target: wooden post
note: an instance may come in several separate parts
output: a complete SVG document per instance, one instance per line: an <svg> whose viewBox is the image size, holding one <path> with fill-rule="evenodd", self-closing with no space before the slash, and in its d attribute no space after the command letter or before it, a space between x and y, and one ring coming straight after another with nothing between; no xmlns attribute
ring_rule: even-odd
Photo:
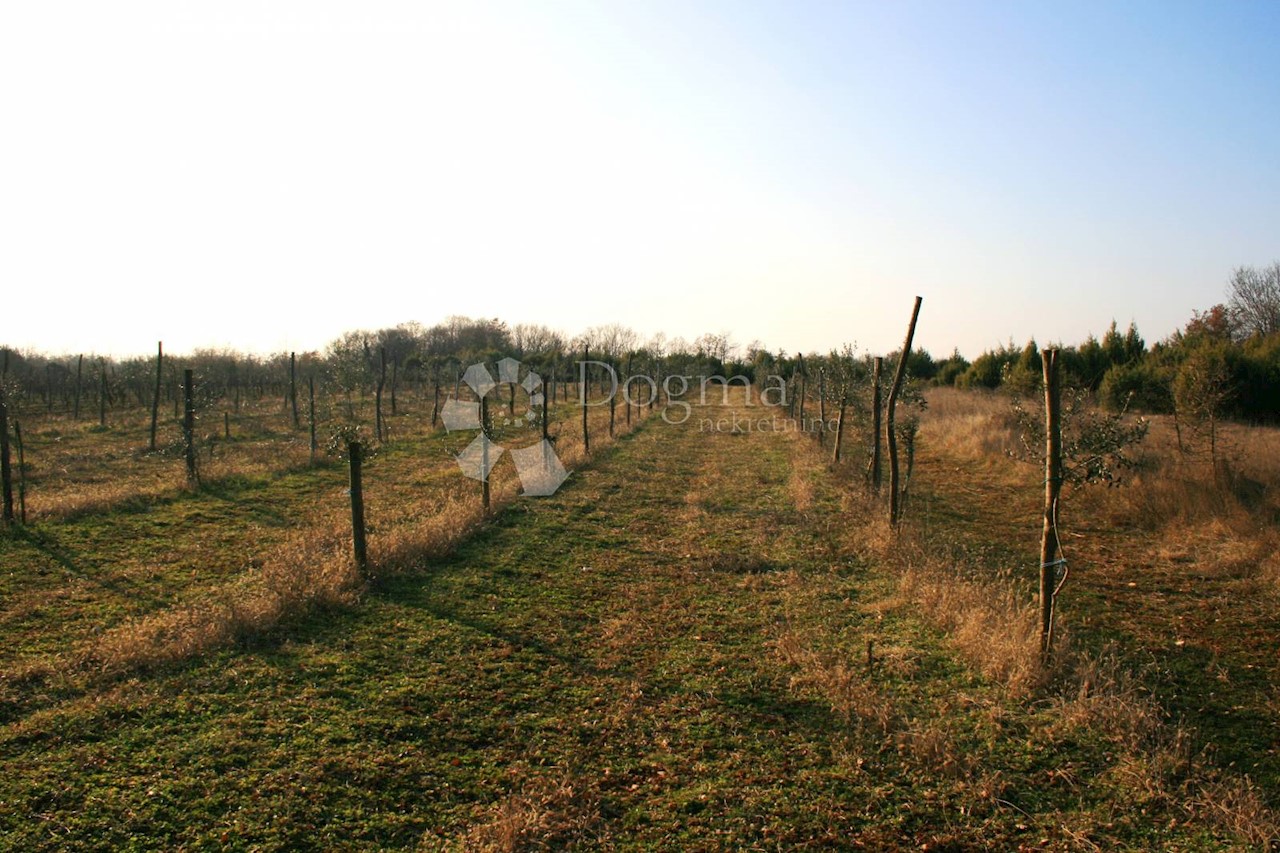
<svg viewBox="0 0 1280 853"><path fill-rule="evenodd" d="M16 447L18 458L18 490L19 520L24 526L27 522L26 507L25 499L26 495L26 476L24 446L20 422L15 419L14 428Z"/></svg>
<svg viewBox="0 0 1280 853"><path fill-rule="evenodd" d="M895 412L897 398L904 380L922 298L917 295L907 333L887 402L885 423L890 465L890 519L892 526L899 522L900 480L895 429Z"/></svg>
<svg viewBox="0 0 1280 853"><path fill-rule="evenodd" d="M629 383L632 376L632 355L628 354L625 372L626 372L626 380L622 387L627 394L626 417L626 424L630 428L632 420L632 412L633 402L630 398Z"/></svg>
<svg viewBox="0 0 1280 853"><path fill-rule="evenodd" d="M1062 482L1060 395L1057 349L1044 349L1042 353L1046 416L1046 461L1045 496L1039 577L1041 655L1047 660L1051 650L1055 593L1060 562L1057 558L1059 538L1057 527L1057 508Z"/></svg>
<svg viewBox="0 0 1280 853"><path fill-rule="evenodd" d="M293 419L294 429L300 428L300 422L297 399L296 376L296 353L291 351L290 356L289 378L290 384L290 389L289 393Z"/></svg>
<svg viewBox="0 0 1280 853"><path fill-rule="evenodd" d="M842 395L840 401L837 420L837 429L834 443L832 463L835 464L840 462L843 432L844 425L843 422L847 405L847 395ZM825 419L823 429L825 430Z"/></svg>
<svg viewBox="0 0 1280 853"><path fill-rule="evenodd" d="M490 433L490 426L487 395L483 395L480 400L481 414L481 435L483 439L481 443L482 453L481 467L482 497L482 508L485 514L489 514L491 497L489 477L489 464L488 441Z"/></svg>
<svg viewBox="0 0 1280 853"><path fill-rule="evenodd" d="M187 367L184 371L184 406L183 431L188 484L194 485L198 484L198 478L195 439L195 411L193 370Z"/></svg>
<svg viewBox="0 0 1280 853"><path fill-rule="evenodd" d="M362 445L357 441L350 441L347 448L350 468L350 490L352 521L353 554L356 566L362 576L367 574L368 564L362 481Z"/></svg>
<svg viewBox="0 0 1280 853"><path fill-rule="evenodd" d="M316 410L315 405L315 393L314 376L308 377L309 405L310 458L311 463L314 464L316 455L318 449L317 436Z"/></svg>
<svg viewBox="0 0 1280 853"><path fill-rule="evenodd" d="M382 411L382 396L386 379L386 351L384 346L380 350L380 371L375 393L376 433L379 441L384 441L384 425Z"/></svg>
<svg viewBox="0 0 1280 853"><path fill-rule="evenodd" d="M162 389L163 373L163 343L158 341L157 355L156 378L152 404L149 447L150 452L156 452L158 413Z"/></svg>
<svg viewBox="0 0 1280 853"><path fill-rule="evenodd" d="M801 430L804 430L804 407L806 390L805 383L805 372L803 356L799 354L798 358L799 366L799 389L797 394L798 406L798 413Z"/></svg>
<svg viewBox="0 0 1280 853"><path fill-rule="evenodd" d="M106 427L106 412L108 396L108 385L106 372L105 359L100 367L99 407L100 411L99 426Z"/></svg>
<svg viewBox="0 0 1280 853"><path fill-rule="evenodd" d="M611 439L615 437L616 405L617 394L615 389L614 393L611 393L609 397L609 435ZM601 381L602 390L603 392L603 377ZM610 358L610 364L614 361Z"/></svg>
<svg viewBox="0 0 1280 853"><path fill-rule="evenodd" d="M395 358L392 362L392 377L390 391L391 412L393 419L397 413L398 366L399 359Z"/></svg>
<svg viewBox="0 0 1280 853"><path fill-rule="evenodd" d="M76 381L74 392L74 398L73 419L78 421L80 417L80 406L82 382L82 375L84 358L83 354L79 354L77 362Z"/></svg>
<svg viewBox="0 0 1280 853"><path fill-rule="evenodd" d="M549 418L548 414L549 410L548 389L544 382L541 404L541 430L543 441L550 441L549 430Z"/></svg>
<svg viewBox="0 0 1280 853"><path fill-rule="evenodd" d="M590 452L589 436L587 398L587 362L589 358L589 348L584 345L582 368L580 374L580 380L581 406L584 453Z"/></svg>
<svg viewBox="0 0 1280 853"><path fill-rule="evenodd" d="M883 357L875 357L873 363L872 392L872 419L873 433L871 471L871 486L876 493L880 492L882 477L881 451L882 441L881 429L882 409L881 389L882 379Z"/></svg>
<svg viewBox="0 0 1280 853"><path fill-rule="evenodd" d="M440 379L439 375L440 369L439 363L437 361L433 366L433 406L431 420L432 427L436 426L439 415Z"/></svg>
<svg viewBox="0 0 1280 853"><path fill-rule="evenodd" d="M825 443L826 418L825 393L825 368L819 367L819 412L820 428L818 432L819 444L821 445ZM837 440L837 448L833 459L834 463L839 461L838 439ZM841 427L840 422L838 420L838 431Z"/></svg>
<svg viewBox="0 0 1280 853"><path fill-rule="evenodd" d="M0 521L4 526L8 526L15 521L8 419L8 412L7 395L3 386L0 386L0 492L2 492L2 510L0 510Z"/></svg>

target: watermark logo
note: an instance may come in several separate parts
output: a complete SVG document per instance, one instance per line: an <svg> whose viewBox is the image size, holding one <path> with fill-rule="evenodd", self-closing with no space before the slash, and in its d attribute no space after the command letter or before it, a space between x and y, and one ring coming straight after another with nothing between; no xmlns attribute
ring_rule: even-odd
<svg viewBox="0 0 1280 853"><path fill-rule="evenodd" d="M555 493L568 477L568 473L549 441L544 438L536 444L507 450L490 439L481 422L481 403L450 399L442 406L441 415L446 431L479 430L479 435L455 458L464 476L486 482L503 454L509 452L514 463L525 495L534 496L548 496ZM497 363L498 375L496 381L484 363L471 364L464 372L463 381L481 399L503 384L519 385L528 392L530 408L521 416L503 418L503 427L519 428L530 426L539 419L535 409L543 403L543 380L536 372L527 371L524 380L520 381L521 363L514 358L504 358Z"/></svg>

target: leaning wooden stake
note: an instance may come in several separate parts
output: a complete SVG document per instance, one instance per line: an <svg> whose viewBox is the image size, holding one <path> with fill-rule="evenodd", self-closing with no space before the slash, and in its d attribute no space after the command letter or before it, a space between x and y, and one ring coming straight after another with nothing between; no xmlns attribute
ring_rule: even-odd
<svg viewBox="0 0 1280 853"><path fill-rule="evenodd" d="M366 575L368 567L367 548L362 481L362 447L359 441L349 441L347 446L350 471L350 490L352 521L353 554L356 566L362 576Z"/></svg>
<svg viewBox="0 0 1280 853"><path fill-rule="evenodd" d="M1058 372L1058 350L1046 349L1042 353L1046 416L1046 461L1045 494L1039 578L1040 628L1041 652L1043 658L1049 658L1052 643L1054 604L1058 586L1058 568L1065 563L1059 558L1059 537L1057 527L1057 510L1062 481L1062 449L1060 415L1060 388Z"/></svg>
<svg viewBox="0 0 1280 853"><path fill-rule="evenodd" d="M910 322L887 402L885 423L890 465L890 523L896 526L899 520L900 508L900 481L895 424L895 412L897 398L904 380L922 297L916 296Z"/></svg>
<svg viewBox="0 0 1280 853"><path fill-rule="evenodd" d="M156 452L157 442L158 413L162 389L163 377L163 343L158 341L156 369L156 378L152 403L149 448L150 452Z"/></svg>
<svg viewBox="0 0 1280 853"><path fill-rule="evenodd" d="M873 363L872 390L872 420L873 434L870 479L872 488L877 494L880 490L882 481L882 466L881 453L882 441L881 430L882 408L882 379L883 357L875 357Z"/></svg>
<svg viewBox="0 0 1280 853"><path fill-rule="evenodd" d="M187 476L188 482L193 485L198 484L198 477L195 440L195 411L193 370L189 368L184 370L184 404L183 433Z"/></svg>

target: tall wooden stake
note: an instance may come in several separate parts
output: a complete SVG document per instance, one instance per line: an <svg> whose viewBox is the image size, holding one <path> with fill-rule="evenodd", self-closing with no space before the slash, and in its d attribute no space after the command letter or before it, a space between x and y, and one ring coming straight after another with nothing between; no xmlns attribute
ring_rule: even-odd
<svg viewBox="0 0 1280 853"><path fill-rule="evenodd" d="M162 389L163 375L163 343L158 341L156 369L156 379L152 404L149 448L150 452L156 452L158 417L158 413Z"/></svg>
<svg viewBox="0 0 1280 853"><path fill-rule="evenodd" d="M481 416L481 434L484 439L481 444L482 452L481 467L482 497L482 508L485 514L489 513L491 497L489 474L489 452L488 438L490 434L490 426L487 395L480 398Z"/></svg>
<svg viewBox="0 0 1280 853"><path fill-rule="evenodd" d="M589 439L588 415L587 400L587 390L588 386L587 377L587 362L589 358L589 350L587 346L584 346L583 357L583 364L580 378L581 406L584 452L589 453L590 448Z"/></svg>
<svg viewBox="0 0 1280 853"><path fill-rule="evenodd" d="M1057 508L1062 482L1062 451L1060 413L1060 388L1058 370L1058 350L1045 348L1042 353L1046 416L1046 459L1045 496L1039 577L1040 633L1042 657L1048 659L1052 643L1054 601L1060 561L1056 559L1058 554Z"/></svg>
<svg viewBox="0 0 1280 853"><path fill-rule="evenodd" d="M0 519L4 526L9 526L15 520L9 436L7 396L3 387L0 387L0 492L2 492L2 511L0 511Z"/></svg>
<svg viewBox="0 0 1280 853"><path fill-rule="evenodd" d="M382 396L386 379L386 351L384 346L380 350L380 369L379 378L376 387L375 403L376 415L376 432L379 441L384 441L384 424L382 410Z"/></svg>
<svg viewBox="0 0 1280 853"><path fill-rule="evenodd" d="M310 458L311 463L314 464L316 455L318 448L315 397L315 391L314 376L308 377L309 405Z"/></svg>
<svg viewBox="0 0 1280 853"><path fill-rule="evenodd" d="M917 295L907 333L887 402L886 419L886 434L890 463L890 517L891 525L895 525L899 522L900 504L900 481L895 424L896 401L904 381L915 329L922 299Z"/></svg>
<svg viewBox="0 0 1280 853"><path fill-rule="evenodd" d="M100 417L99 424L102 428L106 426L106 413L108 398L108 385L105 362L101 364L100 375L99 400Z"/></svg>
<svg viewBox="0 0 1280 853"><path fill-rule="evenodd" d="M881 451L882 445L881 427L882 413L882 379L883 357L875 357L873 363L872 392L872 420L873 432L871 474L871 485L874 491L878 493L881 487L882 475Z"/></svg>
<svg viewBox="0 0 1280 853"><path fill-rule="evenodd" d="M438 362L433 365L433 406L431 420L432 427L436 426L439 415L440 379L439 363Z"/></svg>
<svg viewBox="0 0 1280 853"><path fill-rule="evenodd" d="M353 554L356 566L363 577L367 574L368 563L362 480L362 445L357 441L352 441L347 444L350 473L350 490L352 521Z"/></svg>
<svg viewBox="0 0 1280 853"><path fill-rule="evenodd" d="M26 503L26 476L24 446L20 422L15 419L14 424L15 441L18 458L18 492L19 520L24 526L27 522Z"/></svg>
<svg viewBox="0 0 1280 853"><path fill-rule="evenodd" d="M819 444L821 445L825 443L826 420L827 420L825 398L825 368L819 367L819 386L818 395L820 428L818 432ZM839 452L837 446L834 461L839 462Z"/></svg>
<svg viewBox="0 0 1280 853"><path fill-rule="evenodd" d="M290 382L290 389L289 393L294 427L296 429L300 428L300 422L297 397L296 376L296 353L290 352L290 374L289 378Z"/></svg>
<svg viewBox="0 0 1280 853"><path fill-rule="evenodd" d="M188 482L193 485L198 484L198 478L195 439L195 411L193 370L189 368L184 370L184 406L183 429L187 476Z"/></svg>
<svg viewBox="0 0 1280 853"><path fill-rule="evenodd" d="M837 427L833 451L833 456L832 460L833 464L840 462L844 427L844 418L848 400L847 394L841 396L838 412L837 421ZM825 431L825 419L824 421L823 431Z"/></svg>
<svg viewBox="0 0 1280 853"><path fill-rule="evenodd" d="M80 416L80 408L82 375L84 358L83 354L79 354L77 362L76 379L74 394L73 420L79 421Z"/></svg>

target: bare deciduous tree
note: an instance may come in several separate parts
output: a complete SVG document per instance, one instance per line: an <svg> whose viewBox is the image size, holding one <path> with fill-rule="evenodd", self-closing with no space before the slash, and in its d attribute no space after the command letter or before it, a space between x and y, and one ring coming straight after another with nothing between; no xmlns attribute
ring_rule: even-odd
<svg viewBox="0 0 1280 853"><path fill-rule="evenodd" d="M1250 267L1240 267L1233 271L1228 290L1229 294L1228 307L1235 335L1242 340L1258 335L1263 336L1280 332L1280 262L1276 262L1260 270Z"/></svg>

